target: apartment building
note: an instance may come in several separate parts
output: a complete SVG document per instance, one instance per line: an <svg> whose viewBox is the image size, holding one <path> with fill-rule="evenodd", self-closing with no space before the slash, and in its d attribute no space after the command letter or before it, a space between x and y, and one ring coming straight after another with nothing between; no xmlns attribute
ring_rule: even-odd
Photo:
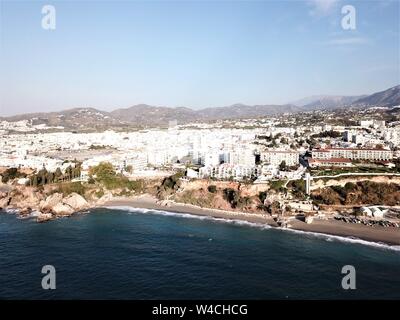
<svg viewBox="0 0 400 320"><path fill-rule="evenodd" d="M254 177L258 177L261 173L261 168L258 166L246 166L240 165L222 164L218 166L203 167L199 169L199 178L207 178L226 179L231 179L240 180L246 178Z"/></svg>
<svg viewBox="0 0 400 320"><path fill-rule="evenodd" d="M391 150L383 149L376 149L354 148L328 148L324 149L314 149L312 152L312 159L320 159L343 158L353 160L370 160L374 161L377 160L391 160L393 157L393 153Z"/></svg>
<svg viewBox="0 0 400 320"><path fill-rule="evenodd" d="M286 165L290 166L294 166L299 164L299 155L297 151L289 150L266 150L261 152L260 157L261 161L266 163L269 164L277 166L281 164L283 160L284 162L285 160Z"/></svg>

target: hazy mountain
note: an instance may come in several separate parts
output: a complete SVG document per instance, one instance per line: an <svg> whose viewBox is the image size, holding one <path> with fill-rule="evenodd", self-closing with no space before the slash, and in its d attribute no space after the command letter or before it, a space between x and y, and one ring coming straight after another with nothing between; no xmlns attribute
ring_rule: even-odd
<svg viewBox="0 0 400 320"><path fill-rule="evenodd" d="M362 106L376 106L387 107L396 106L400 105L400 85L396 86L383 91L379 92L373 94L354 101L354 105L355 104Z"/></svg>
<svg viewBox="0 0 400 320"><path fill-rule="evenodd" d="M300 108L292 105L254 105L254 106L242 104L236 104L224 107L220 107L208 108L197 111L197 113L201 119L229 119L248 118L266 116L275 115L284 113L289 112L295 112L300 111Z"/></svg>
<svg viewBox="0 0 400 320"><path fill-rule="evenodd" d="M111 116L110 113L92 108L74 108L57 112L23 114L9 117L2 117L0 120L6 120L10 122L25 120L29 120L32 125L46 124L47 126L54 127L60 126L71 129L100 128L114 126L120 126L124 124L124 122Z"/></svg>
<svg viewBox="0 0 400 320"><path fill-rule="evenodd" d="M142 104L109 112L102 111L92 108L75 108L57 112L24 114L10 117L0 117L0 120L6 120L11 122L22 120L28 120L33 124L45 124L52 127L61 126L71 130L99 129L132 126L138 127L168 124L169 121L177 120L178 123L186 123L200 121L227 119L252 118L304 111L310 111L318 109L331 109L349 105L361 107L384 106L391 106L400 105L400 85L368 96L335 96L317 96L309 97L296 101L291 104L279 105L255 105L235 104L230 106L205 108L198 110L182 107L177 108L153 106Z"/></svg>
<svg viewBox="0 0 400 320"><path fill-rule="evenodd" d="M109 113L111 116L122 121L126 121L131 123L147 125L150 124L165 124L172 120L176 120L179 122L188 122L193 121L197 119L196 111L188 108L180 107L174 108L166 107L162 107L152 106L144 104L140 104L128 108L120 109L115 110Z"/></svg>
<svg viewBox="0 0 400 320"><path fill-rule="evenodd" d="M345 96L323 95L312 96L308 97L292 102L292 104L299 107L303 107L306 110L312 110L326 108L330 109L352 104L354 101L367 96Z"/></svg>

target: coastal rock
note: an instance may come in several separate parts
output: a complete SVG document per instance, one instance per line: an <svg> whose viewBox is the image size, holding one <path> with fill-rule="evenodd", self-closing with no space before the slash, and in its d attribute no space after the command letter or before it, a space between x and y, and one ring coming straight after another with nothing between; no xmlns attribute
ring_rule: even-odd
<svg viewBox="0 0 400 320"><path fill-rule="evenodd" d="M28 215L32 213L32 208L28 207L26 207L20 210L20 214L21 216Z"/></svg>
<svg viewBox="0 0 400 320"><path fill-rule="evenodd" d="M55 215L60 216L68 216L73 214L74 213L74 209L68 205L64 204L60 202L61 203L58 203L54 206L52 207L52 211Z"/></svg>
<svg viewBox="0 0 400 320"><path fill-rule="evenodd" d="M71 193L67 198L63 199L63 203L67 205L73 209L74 211L78 211L88 209L89 207L89 205L87 201L80 195L76 193Z"/></svg>
<svg viewBox="0 0 400 320"><path fill-rule="evenodd" d="M23 209L28 207L33 208L38 208L41 200L43 199L43 195L39 192L36 192L29 188L22 187L17 190L19 190L18 194L13 196L13 200L11 203L14 207Z"/></svg>
<svg viewBox="0 0 400 320"><path fill-rule="evenodd" d="M309 224L313 223L314 217L312 216L308 216L305 218L305 222L308 224Z"/></svg>
<svg viewBox="0 0 400 320"><path fill-rule="evenodd" d="M42 213L37 216L37 220L35 221L39 222L43 222L51 220L53 216L52 215L51 213Z"/></svg>
<svg viewBox="0 0 400 320"><path fill-rule="evenodd" d="M40 202L40 209L43 210L50 209L52 210L56 205L61 204L62 204L62 200L63 198L62 194L58 193L54 193L46 198L46 200Z"/></svg>
<svg viewBox="0 0 400 320"><path fill-rule="evenodd" d="M111 192L107 191L101 198L99 198L96 202L98 205L103 204L109 201L113 200L114 197Z"/></svg>
<svg viewBox="0 0 400 320"><path fill-rule="evenodd" d="M5 208L9 205L11 198L9 197L4 197L6 198L1 198L0 201L0 210L1 208Z"/></svg>

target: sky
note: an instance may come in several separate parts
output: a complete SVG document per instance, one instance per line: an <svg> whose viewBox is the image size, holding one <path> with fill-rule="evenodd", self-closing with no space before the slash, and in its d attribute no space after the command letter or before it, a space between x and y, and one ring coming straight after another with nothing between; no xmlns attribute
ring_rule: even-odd
<svg viewBox="0 0 400 320"><path fill-rule="evenodd" d="M370 94L400 84L400 0L360 1L328 0L252 1L9 1L0 0L0 116L32 112L57 111L74 107L93 107L107 111L143 103L153 105L174 107L183 106L195 109L230 105L236 103L253 104L283 104L311 95L349 95ZM53 5L55 9L55 29L47 30L42 27L43 5ZM355 9L355 29L347 30L342 27L342 19L346 16L341 12L343 5L352 5Z"/></svg>

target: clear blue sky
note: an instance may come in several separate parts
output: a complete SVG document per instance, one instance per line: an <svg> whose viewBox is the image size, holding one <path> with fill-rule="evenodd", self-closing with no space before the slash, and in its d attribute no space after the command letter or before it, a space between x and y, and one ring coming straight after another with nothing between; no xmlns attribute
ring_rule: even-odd
<svg viewBox="0 0 400 320"><path fill-rule="evenodd" d="M331 0L288 1L94 1L1 1L0 91L0 116L29 112L59 110L72 107L94 107L107 110L143 103L168 106L185 106L195 108L230 105L234 103L259 104L286 103L306 96L318 94L338 94L343 95L366 94L385 89L400 83L399 30L399 1L353 1ZM343 30L341 26L341 6L351 3L356 9L356 31ZM56 29L52 31L41 29L41 7L51 3L56 9Z"/></svg>

